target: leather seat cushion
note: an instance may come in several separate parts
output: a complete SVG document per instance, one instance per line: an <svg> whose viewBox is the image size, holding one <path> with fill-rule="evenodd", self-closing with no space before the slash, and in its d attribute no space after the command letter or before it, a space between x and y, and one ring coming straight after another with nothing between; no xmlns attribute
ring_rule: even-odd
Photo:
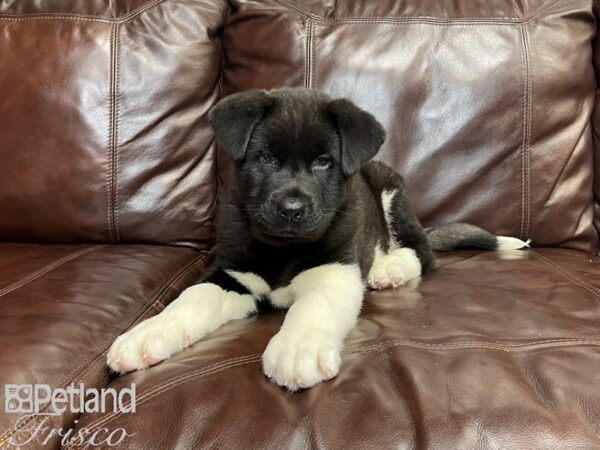
<svg viewBox="0 0 600 450"><path fill-rule="evenodd" d="M210 258L208 254L185 248L123 245L119 246L0 244L0 340L2 348L0 355L0 385L13 384L46 384L55 389L83 383L86 388L102 387L108 384L110 376L105 360L106 351L116 337L132 325L159 312L183 290L200 276ZM0 415L0 448L11 439L25 439L27 431L46 416L23 418L28 414L4 413ZM47 426L67 428L71 427L76 416L68 412L62 415L48 416ZM57 445L61 437L54 437L49 444Z"/></svg>
<svg viewBox="0 0 600 450"><path fill-rule="evenodd" d="M440 257L436 269L411 286L368 294L358 325L347 340L341 372L334 380L293 395L268 382L260 371L260 355L282 321L281 312L232 322L171 359L153 368L118 378L110 385L118 388L138 383L137 412L133 414L82 415L77 426L91 429L122 427L134 435L123 444L132 449L165 448L456 448L596 448L600 426L600 333L600 259L569 250L540 249L503 255L490 252L457 252Z"/></svg>

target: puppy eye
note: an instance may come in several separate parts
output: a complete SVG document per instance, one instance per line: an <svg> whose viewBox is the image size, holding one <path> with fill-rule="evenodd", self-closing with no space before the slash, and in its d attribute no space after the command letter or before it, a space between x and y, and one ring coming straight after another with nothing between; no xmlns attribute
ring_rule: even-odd
<svg viewBox="0 0 600 450"><path fill-rule="evenodd" d="M272 165L276 163L277 161L275 157L269 152L268 151L264 151L260 153L259 158L258 158L261 163L266 164Z"/></svg>
<svg viewBox="0 0 600 450"><path fill-rule="evenodd" d="M332 167L332 161L330 157L326 155L321 155L314 160L312 164L313 169L328 169Z"/></svg>

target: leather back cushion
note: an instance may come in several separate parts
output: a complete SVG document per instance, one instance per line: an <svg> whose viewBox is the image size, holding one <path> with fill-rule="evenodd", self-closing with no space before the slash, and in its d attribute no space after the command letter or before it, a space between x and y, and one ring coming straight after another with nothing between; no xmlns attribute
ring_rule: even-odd
<svg viewBox="0 0 600 450"><path fill-rule="evenodd" d="M425 225L458 221L476 223L497 233L533 239L535 245L558 245L592 252L597 246L597 234L593 226L591 113L594 101L594 75L591 60L591 41L596 31L590 1L580 0L565 2L549 0L469 2L407 1L353 1L303 0L299 2L234 0L234 12L225 30L224 45L227 56L224 79L226 93L258 87L303 86L322 89L336 96L345 96L376 115L388 130L388 138L377 158L395 167L405 178L418 215Z"/></svg>
<svg viewBox="0 0 600 450"><path fill-rule="evenodd" d="M221 49L217 31L227 18L226 2L191 2L184 0L76 1L46 2L20 0L0 4L0 82L3 93L0 102L0 240L50 242L150 242L206 246L213 235L212 223L216 189L216 152L206 113L220 95Z"/></svg>
<svg viewBox="0 0 600 450"><path fill-rule="evenodd" d="M594 192L595 224L597 230L600 234L600 89L596 88L596 96L592 122L593 126L594 156ZM595 38L593 47L594 51L594 63L596 78L596 85L600 87L600 36L598 33ZM600 19L600 2L594 2L594 12L598 22ZM600 256L600 248L598 253Z"/></svg>

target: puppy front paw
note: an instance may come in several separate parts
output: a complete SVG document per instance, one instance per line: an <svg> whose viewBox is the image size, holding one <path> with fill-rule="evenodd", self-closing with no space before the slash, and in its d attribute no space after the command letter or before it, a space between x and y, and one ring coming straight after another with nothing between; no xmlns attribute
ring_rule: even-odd
<svg viewBox="0 0 600 450"><path fill-rule="evenodd" d="M139 324L132 329L117 338L109 350L107 357L107 364L114 372L123 373L143 369L156 364L191 345L191 339L185 328L184 323L171 315L162 313Z"/></svg>
<svg viewBox="0 0 600 450"><path fill-rule="evenodd" d="M330 334L316 329L305 328L307 329L289 331L281 330L272 338L263 354L262 361L264 374L280 386L284 387L293 392L303 388L309 388L321 382L335 377L339 372L341 361L340 352L342 343Z"/></svg>
<svg viewBox="0 0 600 450"><path fill-rule="evenodd" d="M383 289L402 286L411 280L421 275L421 264L414 250L409 248L400 248L393 251L389 254L377 257L374 261L368 275L368 283L370 288L375 289Z"/></svg>

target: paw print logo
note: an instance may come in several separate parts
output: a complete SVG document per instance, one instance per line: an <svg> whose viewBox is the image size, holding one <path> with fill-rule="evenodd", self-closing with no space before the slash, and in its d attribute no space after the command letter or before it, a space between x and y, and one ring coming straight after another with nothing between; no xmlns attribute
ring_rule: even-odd
<svg viewBox="0 0 600 450"><path fill-rule="evenodd" d="M33 413L33 385L25 385L7 384L5 387L5 413Z"/></svg>

